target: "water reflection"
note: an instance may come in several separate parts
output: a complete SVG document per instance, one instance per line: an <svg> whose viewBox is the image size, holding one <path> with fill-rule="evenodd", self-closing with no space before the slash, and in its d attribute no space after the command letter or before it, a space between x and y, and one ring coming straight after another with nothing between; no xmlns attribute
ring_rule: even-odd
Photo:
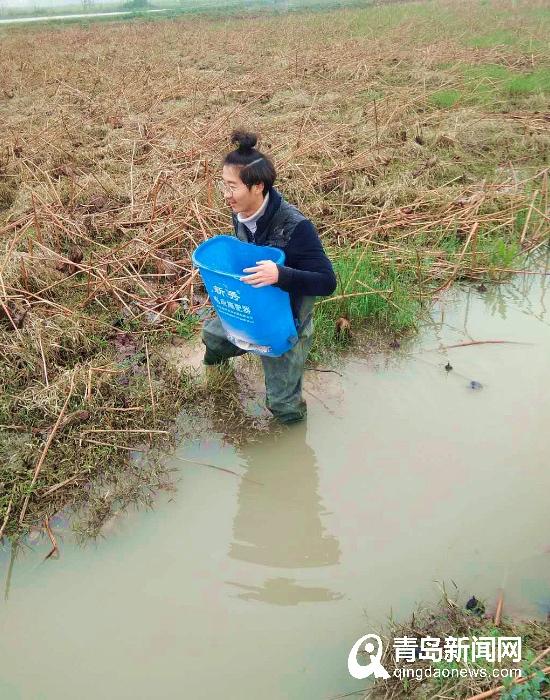
<svg viewBox="0 0 550 700"><path fill-rule="evenodd" d="M481 339L480 333L472 331L471 326L477 327L480 313L483 307L491 319L508 321L506 336L513 335L518 323L509 323L508 313L519 314L536 319L544 325L549 326L545 301L546 290L550 284L550 250L545 250L532 257L530 266L522 273L514 275L502 283L487 283L482 289L469 283L463 287L457 287L434 305L430 316L424 320L424 329L429 328L441 347L445 344L443 339L448 340L449 331L460 335L460 341L472 341ZM504 326L499 324L499 334Z"/></svg>
<svg viewBox="0 0 550 700"><path fill-rule="evenodd" d="M266 580L263 586L252 586L229 581L227 583L244 591L236 596L243 600L265 602L276 605L294 605L304 602L323 602L342 599L343 595L321 587L300 586L294 579L281 577Z"/></svg>
<svg viewBox="0 0 550 700"><path fill-rule="evenodd" d="M326 531L321 518L326 513L319 496L318 469L315 453L306 441L307 427L305 423L286 428L280 435L270 435L245 449L243 456L248 466L248 474L261 481L261 485L242 479L238 496L238 508L233 527L233 540L229 554L231 558L262 566L286 569L298 569L338 565L340 558L340 547L337 539ZM227 582L244 590L238 597L279 604L295 604L302 601L335 600L342 595L322 588L299 585L290 577L273 577L266 580L263 587Z"/></svg>

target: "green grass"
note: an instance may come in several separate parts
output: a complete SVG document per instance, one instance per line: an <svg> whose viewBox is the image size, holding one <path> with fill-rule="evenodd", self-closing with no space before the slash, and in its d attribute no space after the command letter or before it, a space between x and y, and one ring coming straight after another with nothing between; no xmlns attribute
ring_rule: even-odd
<svg viewBox="0 0 550 700"><path fill-rule="evenodd" d="M506 241L500 238L496 239L488 237L480 239L480 249L488 258L490 265L499 268L507 268L511 266L513 262L521 252L521 248L518 242L514 241Z"/></svg>
<svg viewBox="0 0 550 700"><path fill-rule="evenodd" d="M527 212L523 210L516 215L517 220L511 232L507 237L501 236L496 238L490 227L479 228L475 247L477 263L487 267L487 273L489 277L495 272L492 268L500 269L513 267L513 263L521 253L521 247L517 239L521 234ZM440 242L440 246L448 255L450 259L460 253L465 243L464 237L459 237L455 232L444 237Z"/></svg>
<svg viewBox="0 0 550 700"><path fill-rule="evenodd" d="M494 64L480 64L482 65L469 66L465 67L463 73L466 83L465 88L466 100L469 105L481 105L488 106L497 102L503 93L507 81L511 79L514 74L502 65Z"/></svg>
<svg viewBox="0 0 550 700"><path fill-rule="evenodd" d="M503 28L498 29L492 32L471 37L464 42L466 45L476 49L487 49L498 48L517 49L528 52L541 50L545 50L545 43L539 39L530 36L530 32L525 27L520 25L514 30Z"/></svg>
<svg viewBox="0 0 550 700"><path fill-rule="evenodd" d="M472 95L483 98L499 95L500 97L529 95L537 93L545 93L550 92L550 68L541 68L531 72L517 73L497 64L486 64L467 67L464 71L464 75L468 83Z"/></svg>
<svg viewBox="0 0 550 700"><path fill-rule="evenodd" d="M447 90L441 90L434 93L430 96L430 102L437 107L441 109L453 108L461 98L463 94L459 91L454 89L449 89Z"/></svg>
<svg viewBox="0 0 550 700"><path fill-rule="evenodd" d="M519 73L498 64L480 64L482 65L465 66L462 70L462 80L457 87L441 89L432 93L429 98L429 102L438 109L450 109L459 104L463 106L474 106L478 105L496 110L509 103L510 98L528 98L539 95L543 96L550 93L550 68L540 68L534 71Z"/></svg>
<svg viewBox="0 0 550 700"><path fill-rule="evenodd" d="M364 328L367 322L386 332L400 333L414 327L418 319L421 307L418 298L418 285L415 272L401 270L395 263L386 265L375 259L364 247L347 250L332 258L339 285L333 296L326 300L320 300L315 307L315 332L312 359L318 359L328 351L348 344L349 336L338 331L336 321L343 317L350 321L352 332Z"/></svg>
<svg viewBox="0 0 550 700"><path fill-rule="evenodd" d="M174 331L180 337L187 339L191 339L197 332L201 324L200 320L195 314L185 315L185 312L180 312L178 311L174 317L175 324Z"/></svg>
<svg viewBox="0 0 550 700"><path fill-rule="evenodd" d="M550 7L526 7L524 11L528 13L532 16L540 20L550 22Z"/></svg>
<svg viewBox="0 0 550 700"><path fill-rule="evenodd" d="M550 69L543 68L533 72L512 77L506 82L506 89L509 94L513 96L529 95L535 93L550 93Z"/></svg>
<svg viewBox="0 0 550 700"><path fill-rule="evenodd" d="M354 36L377 36L380 32L392 30L409 21L415 19L429 18L433 17L433 11L429 3L389 3L367 7L359 16L354 16L350 24L350 30ZM447 18L448 14L441 8L438 14L438 19ZM365 3L358 3L364 7Z"/></svg>
<svg viewBox="0 0 550 700"><path fill-rule="evenodd" d="M471 38L466 41L466 44L474 48L493 48L499 46L514 46L521 41L521 37L509 30L500 29L490 33L476 36Z"/></svg>
<svg viewBox="0 0 550 700"><path fill-rule="evenodd" d="M507 68L499 64L481 64L479 65L469 66L464 69L464 75L466 79L476 83L502 81L510 77L513 74Z"/></svg>

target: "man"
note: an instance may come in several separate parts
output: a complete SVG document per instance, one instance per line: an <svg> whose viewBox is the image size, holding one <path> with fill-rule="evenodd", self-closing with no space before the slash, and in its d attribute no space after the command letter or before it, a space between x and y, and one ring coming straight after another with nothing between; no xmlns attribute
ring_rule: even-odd
<svg viewBox="0 0 550 700"><path fill-rule="evenodd" d="M302 397L302 382L305 362L311 346L313 327L312 317L315 297L331 295L336 287L336 279L331 263L325 253L314 225L292 205L288 203L274 187L276 171L270 158L255 148L257 138L255 134L237 131L232 134L231 141L238 147L226 155L223 166L221 187L225 200L231 208L235 234L241 241L282 249L285 254L285 265L278 265L272 261L258 261L256 266L245 269L242 281L256 288L272 284L289 293L298 336L298 342L280 357L261 356L264 371L268 410L283 423L291 423L303 419L306 414L306 404ZM245 352L226 338L221 321L217 317L205 323L202 338L206 348L204 359L205 365L217 365Z"/></svg>

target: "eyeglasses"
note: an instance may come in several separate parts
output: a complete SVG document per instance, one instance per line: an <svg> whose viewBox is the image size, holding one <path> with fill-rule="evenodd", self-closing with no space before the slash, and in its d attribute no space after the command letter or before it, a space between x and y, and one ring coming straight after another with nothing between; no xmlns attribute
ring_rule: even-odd
<svg viewBox="0 0 550 700"><path fill-rule="evenodd" d="M227 193L228 195L233 196L238 188L238 186L232 185L226 185L224 181L223 180L219 180L218 182L217 180L217 186L220 192L224 195Z"/></svg>

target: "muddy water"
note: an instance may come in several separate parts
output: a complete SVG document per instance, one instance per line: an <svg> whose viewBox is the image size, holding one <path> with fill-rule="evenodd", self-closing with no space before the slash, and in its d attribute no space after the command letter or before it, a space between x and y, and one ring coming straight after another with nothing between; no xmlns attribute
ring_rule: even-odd
<svg viewBox="0 0 550 700"><path fill-rule="evenodd" d="M0 697L4 700L132 699L321 700L365 686L349 677L346 666L348 651L359 636L379 629L391 611L396 618L410 614L417 601L436 601L439 581L452 591L454 581L463 593L493 600L503 586L508 610L527 616L544 616L550 608L550 539L548 524L550 402L548 376L550 349L550 295L544 293L550 277L526 275L489 292L457 290L434 308L431 321L417 338L391 354L348 358L336 373L308 373L309 422L237 450L216 435L181 446L171 460L180 477L178 492L160 497L155 510L124 515L98 545L78 549L65 533L61 560L41 562L49 547L41 540L15 561L8 601L0 602ZM517 343L474 345L446 350L441 347L471 340L505 340ZM237 475L196 464L194 460L233 470ZM6 572L9 553L4 550L0 562ZM471 379L483 384L481 389L470 389Z"/></svg>

